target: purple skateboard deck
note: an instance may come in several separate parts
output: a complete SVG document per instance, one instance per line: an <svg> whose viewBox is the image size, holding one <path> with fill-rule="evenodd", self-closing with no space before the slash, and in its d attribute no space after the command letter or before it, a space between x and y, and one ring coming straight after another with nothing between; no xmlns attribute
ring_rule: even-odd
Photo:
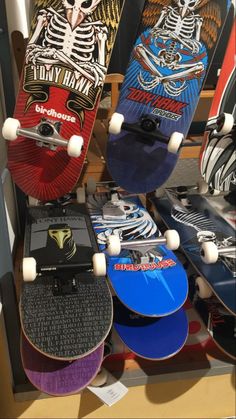
<svg viewBox="0 0 236 419"><path fill-rule="evenodd" d="M230 5L230 1L215 0L186 2L177 2L154 0L147 0L136 40L124 81L121 89L119 102L115 112L119 114L117 120L112 117L109 129L110 133L107 150L107 161L109 172L117 184L127 191L135 193L145 193L153 191L164 183L168 178L176 165L182 137L187 135L212 58Z"/></svg>
<svg viewBox="0 0 236 419"><path fill-rule="evenodd" d="M23 366L26 374L30 382L39 390L45 393L55 396L64 396L76 393L87 387L96 376L100 369L103 360L104 344L101 344L95 351L84 357L72 362L52 359L40 353L32 347L22 333L21 342L21 354Z"/></svg>

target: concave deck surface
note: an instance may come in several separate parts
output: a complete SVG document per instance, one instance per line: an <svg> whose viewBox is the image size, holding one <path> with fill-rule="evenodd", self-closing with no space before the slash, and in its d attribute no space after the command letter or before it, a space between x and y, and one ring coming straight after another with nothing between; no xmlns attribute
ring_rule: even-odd
<svg viewBox="0 0 236 419"><path fill-rule="evenodd" d="M79 135L83 137L84 143L81 156L77 158L69 157L65 148L60 146L54 151L45 146L39 147L34 140L21 137L8 143L8 165L15 183L27 194L43 201L57 198L70 191L76 183L80 175L86 155L106 72L115 38L121 13L120 1L116 0L107 1L101 0L89 16L85 16L81 23L72 22L72 10L75 6L71 3L65 4L60 0L49 0L42 11L43 5L41 0L35 0L35 13L32 21L30 38L26 53L26 60L23 70L14 115L20 121L22 128L28 128L38 125L42 118L59 123L59 131L61 136L67 140L73 135ZM85 64L85 55L73 56L75 49L70 44L77 42L76 52L79 44L82 51L87 40L90 44L90 56L86 53L88 59ZM40 31L36 28L37 17L45 14L45 9L47 13L47 27L43 26ZM104 53L98 50L103 48L98 46L96 35L98 31L107 35L104 47ZM93 62L101 60L100 69L93 70ZM60 45L64 38L64 50ZM81 37L81 31L86 34Z"/></svg>
<svg viewBox="0 0 236 419"><path fill-rule="evenodd" d="M199 275L203 277L209 284L216 295L220 300L232 314L236 315L236 301L235 297L236 289L236 279L220 257L216 263L212 264L207 264L203 262L200 253L200 249L201 243L199 243L197 235L206 232L215 234L216 239L221 241L229 237L235 237L235 230L224 220L223 220L210 204L206 198L196 194L197 195L188 195L188 199L192 205L192 210L188 212L184 213L173 206L173 203L167 198L158 199L154 197L153 202L162 219L169 228L177 229L180 237L180 246L188 259L196 269Z"/></svg>
<svg viewBox="0 0 236 419"><path fill-rule="evenodd" d="M174 312L180 308L184 303L187 297L188 291L188 283L186 274L181 264L174 253L162 245L149 250L149 254L153 256L153 262L141 264L133 261L129 250L123 250L119 256L110 258L107 254L108 262L108 277L115 292L121 301L128 307L135 312L145 316L164 316ZM109 194L97 194L88 197L88 206L90 213L92 222L97 238L100 250L105 250L106 239L109 234L119 234L120 238L124 240L158 237L160 232L153 220L137 196L121 196L121 200L126 208L126 219L106 220L103 217L103 206L109 202Z"/></svg>
<svg viewBox="0 0 236 419"><path fill-rule="evenodd" d="M126 123L135 123L139 121L141 116L148 115L159 118L161 132L169 137L174 131L187 134L199 99L200 93L222 29L230 2L218 0L212 0L190 12L193 16L199 13L203 19L200 35L200 41L195 49L193 45L196 41L194 32L191 40L175 37L175 29L169 29L178 14L181 21L179 6L174 8L170 5L166 13L163 13L163 2L157 2L147 1L143 13L142 21L138 31L138 35L122 87L116 112L123 114ZM135 134L122 129L119 135L109 135L107 151L107 159L109 171L115 182L129 192L142 193L153 191L167 180L175 166L179 155L167 152L167 142L163 144L159 141L157 136L153 142L150 136L144 137L140 134ZM213 25L215 36L211 37L209 29ZM183 18L188 19L189 15Z"/></svg>
<svg viewBox="0 0 236 419"><path fill-rule="evenodd" d="M121 339L131 351L144 358L155 360L160 360L168 358L178 353L185 344L188 334L188 320L184 309L182 308L173 314L165 317L155 318L142 317L137 315L128 309L117 299L114 302L114 327Z"/></svg>
<svg viewBox="0 0 236 419"><path fill-rule="evenodd" d="M49 206L29 207L25 235L25 257L35 257L37 269L42 271L33 282L23 282L20 303L20 315L23 332L34 347L44 354L57 359L75 359L88 354L101 345L111 329L113 311L111 294L105 277L95 277L91 271L92 267L92 255L98 251L96 240L85 205L72 204L58 207Z"/></svg>

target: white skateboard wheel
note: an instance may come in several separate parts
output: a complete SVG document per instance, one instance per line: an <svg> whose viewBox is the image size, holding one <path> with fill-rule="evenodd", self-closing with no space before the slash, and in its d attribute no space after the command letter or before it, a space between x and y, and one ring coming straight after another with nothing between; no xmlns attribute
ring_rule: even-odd
<svg viewBox="0 0 236 419"><path fill-rule="evenodd" d="M108 376L108 372L103 368L101 368L101 369L97 375L94 379L90 384L91 386L96 387L100 387L106 384Z"/></svg>
<svg viewBox="0 0 236 419"><path fill-rule="evenodd" d="M118 113L115 112L112 116L109 125L109 133L112 134L116 135L120 133L121 131L122 125L124 121L124 117L122 114Z"/></svg>
<svg viewBox="0 0 236 419"><path fill-rule="evenodd" d="M197 188L200 195L204 195L207 194L209 188L208 185L203 178L199 178L198 182L197 183Z"/></svg>
<svg viewBox="0 0 236 419"><path fill-rule="evenodd" d="M212 264L217 262L218 258L218 250L217 245L213 242L207 241L209 242L203 242L201 248L201 257L204 263L208 264Z"/></svg>
<svg viewBox="0 0 236 419"><path fill-rule="evenodd" d="M184 138L183 134L178 132L174 132L170 137L168 144L168 148L167 146L168 152L170 152L176 154L179 152L180 148Z"/></svg>
<svg viewBox="0 0 236 419"><path fill-rule="evenodd" d="M169 250L176 250L179 248L180 244L180 240L178 232L175 230L168 230L164 233L164 237L166 238L166 245Z"/></svg>
<svg viewBox="0 0 236 419"><path fill-rule="evenodd" d="M93 177L89 177L86 184L86 190L87 194L91 194L90 195L95 193L96 191L97 185L95 179Z"/></svg>
<svg viewBox="0 0 236 419"><path fill-rule="evenodd" d="M165 194L165 189L163 188L159 188L155 190L155 197L158 198L162 198Z"/></svg>
<svg viewBox="0 0 236 419"><path fill-rule="evenodd" d="M5 139L11 141L15 141L18 136L17 132L21 125L19 120L12 118L7 118L4 123L2 129L2 134Z"/></svg>
<svg viewBox="0 0 236 419"><path fill-rule="evenodd" d="M27 257L23 259L22 267L23 275L23 280L26 282L30 282L34 281L37 275L36 266L36 262L35 258L31 257Z"/></svg>
<svg viewBox="0 0 236 419"><path fill-rule="evenodd" d="M73 135L68 142L67 147L67 152L70 157L79 157L81 154L82 149L83 145L84 142L82 137L81 136Z"/></svg>
<svg viewBox="0 0 236 419"><path fill-rule="evenodd" d="M219 135L225 135L229 133L230 133L233 128L234 124L234 118L232 114L226 113L224 113L219 116L219 120L223 119L223 125L219 127L221 128L218 130L217 131Z"/></svg>
<svg viewBox="0 0 236 419"><path fill-rule="evenodd" d="M202 277L197 277L195 281L195 284L197 289L197 293L200 298L204 299L209 298L213 295L213 291L211 289L207 284Z"/></svg>
<svg viewBox="0 0 236 419"><path fill-rule="evenodd" d="M210 190L209 191L212 196L217 196L221 194L221 191L216 189L210 188Z"/></svg>
<svg viewBox="0 0 236 419"><path fill-rule="evenodd" d="M110 256L116 256L120 254L121 250L121 244L120 239L118 235L110 235L107 239L107 252L109 255Z"/></svg>
<svg viewBox="0 0 236 419"><path fill-rule="evenodd" d="M77 187L76 194L77 202L80 203L85 203L86 201L86 197L85 188L83 187L79 187L78 189Z"/></svg>
<svg viewBox="0 0 236 419"><path fill-rule="evenodd" d="M106 274L106 259L105 254L101 253L95 253L93 256L92 260L93 264L93 272L95 276L105 276Z"/></svg>

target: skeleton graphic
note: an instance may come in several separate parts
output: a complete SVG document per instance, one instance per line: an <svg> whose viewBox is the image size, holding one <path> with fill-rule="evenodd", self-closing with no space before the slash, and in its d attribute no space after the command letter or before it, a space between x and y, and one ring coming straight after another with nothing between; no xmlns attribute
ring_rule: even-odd
<svg viewBox="0 0 236 419"><path fill-rule="evenodd" d="M207 12L209 0L172 0L176 4L176 8L169 5L162 8L156 4L156 0L149 0L150 3L155 5L152 9L153 12L159 13L159 18L151 31L151 41L156 47L159 40L166 45L156 55L149 46L149 42L136 45L135 54L144 69L149 72L151 77L148 81L144 79L142 72L139 75L139 82L146 91L155 88L158 84L162 84L166 93L172 96L179 96L187 87L187 79L196 78L202 75L205 69L205 65L200 59L196 60L189 60L185 63L181 49L183 49L194 58L200 53L203 46L201 40L203 37L210 48L214 43L217 32L216 27L218 28L221 22L220 15L220 11L217 4L214 4L215 10L215 16L211 18L212 11ZM148 26L153 26L153 16L147 15L144 19L144 23ZM208 30L214 35L212 40L210 35L208 41L205 31L207 34L206 21L208 25L213 26L214 31ZM171 74L164 74L161 69L170 69ZM203 12L197 15L196 10L203 8ZM172 2L171 0L163 2L165 5ZM209 18L204 22L205 16Z"/></svg>
<svg viewBox="0 0 236 419"><path fill-rule="evenodd" d="M106 44L108 33L107 27L99 20L94 21L90 15L95 11L101 0L62 0L62 4L64 8L57 11L51 7L45 9L41 9L37 18L37 23L33 34L29 42L26 54L26 62L35 64L39 62L44 63L48 67L56 63L63 63L73 68L75 73L76 78L82 75L94 83L95 87L100 86L104 79L106 71L105 60Z"/></svg>

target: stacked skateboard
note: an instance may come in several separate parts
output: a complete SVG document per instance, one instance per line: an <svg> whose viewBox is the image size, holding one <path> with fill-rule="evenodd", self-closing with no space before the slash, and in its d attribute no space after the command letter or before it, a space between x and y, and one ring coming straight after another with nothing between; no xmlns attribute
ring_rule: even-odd
<svg viewBox="0 0 236 419"><path fill-rule="evenodd" d="M130 350L141 357L153 360L160 360L168 358L179 352L184 345L188 335L188 321L183 306L188 294L188 284L185 271L173 251L179 247L179 238L177 232L173 230L166 231L163 237L155 223L137 196L119 192L118 188L102 183L102 187L107 186L107 191L88 195L87 203L91 219L100 249L107 255L107 274L114 296L114 328L121 339Z"/></svg>
<svg viewBox="0 0 236 419"><path fill-rule="evenodd" d="M236 359L236 338L235 334L236 318L236 304L235 295L236 289L235 244L235 229L221 217L211 204L215 197L207 198L185 188L166 189L163 198L153 198L153 203L166 226L177 229L180 236L180 247L185 256L185 267L189 275L190 287L190 296L196 309L200 315L214 341L231 358Z"/></svg>
<svg viewBox="0 0 236 419"><path fill-rule="evenodd" d="M77 392L88 385L98 373L103 359L104 349L104 342L111 328L113 312L112 299L105 277L106 269L105 259L98 253L98 248L88 213L85 205L79 204L75 205L70 204L65 207L59 206L41 206L29 207L25 235L25 243L23 265L23 282L19 307L22 330L21 351L23 364L26 374L32 383L42 391L55 395L65 395Z"/></svg>

